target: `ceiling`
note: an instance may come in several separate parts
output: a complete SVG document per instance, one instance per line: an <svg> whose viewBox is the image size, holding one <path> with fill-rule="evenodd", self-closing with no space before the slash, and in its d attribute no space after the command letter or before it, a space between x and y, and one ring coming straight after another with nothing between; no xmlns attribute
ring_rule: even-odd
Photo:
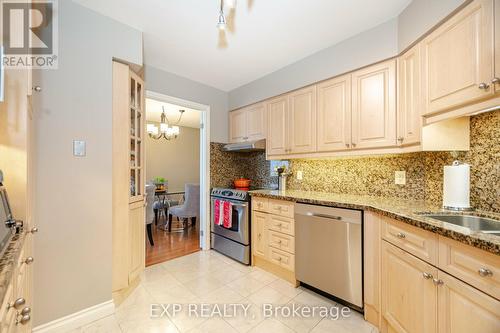
<svg viewBox="0 0 500 333"><path fill-rule="evenodd" d="M181 121L178 125L179 126L195 128L200 128L200 111L183 107L173 104L157 101L152 99L146 98L146 118L147 122L160 122L160 118L162 111L162 107L164 107L166 115L168 119L172 124L178 120L180 115L179 110L183 110L187 111L183 115Z"/></svg>
<svg viewBox="0 0 500 333"><path fill-rule="evenodd" d="M217 24L220 0L74 0L79 3L116 20L143 31L145 62L148 66L153 66L225 91L229 91L261 77L397 16L412 0L238 0L231 24L234 28L226 32L226 45L222 47Z"/></svg>

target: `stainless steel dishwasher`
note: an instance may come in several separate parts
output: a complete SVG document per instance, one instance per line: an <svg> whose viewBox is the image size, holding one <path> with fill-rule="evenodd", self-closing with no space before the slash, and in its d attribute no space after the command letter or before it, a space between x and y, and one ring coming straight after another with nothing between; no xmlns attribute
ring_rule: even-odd
<svg viewBox="0 0 500 333"><path fill-rule="evenodd" d="M302 204L295 204L296 277L299 281L329 294L352 305L362 311L363 305L362 276L362 212L357 210L344 209Z"/></svg>

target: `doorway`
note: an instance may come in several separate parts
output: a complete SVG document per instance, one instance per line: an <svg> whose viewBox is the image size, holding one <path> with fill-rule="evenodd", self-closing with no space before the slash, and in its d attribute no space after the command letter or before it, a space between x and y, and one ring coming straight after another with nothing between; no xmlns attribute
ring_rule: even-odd
<svg viewBox="0 0 500 333"><path fill-rule="evenodd" d="M148 133L145 147L146 153L146 180L150 187L154 187L154 207L149 199L146 210L153 210L154 214L146 214L148 233L151 232L152 243L146 236L146 266L156 264L210 247L209 237L209 160L210 152L209 121L210 110L209 106L153 92L146 91L146 121ZM194 205L197 212L196 217L192 217Z"/></svg>

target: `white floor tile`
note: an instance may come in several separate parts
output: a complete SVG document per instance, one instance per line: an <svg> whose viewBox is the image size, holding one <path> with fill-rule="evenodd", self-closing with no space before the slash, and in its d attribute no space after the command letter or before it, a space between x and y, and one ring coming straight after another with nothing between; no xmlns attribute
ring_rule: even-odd
<svg viewBox="0 0 500 333"><path fill-rule="evenodd" d="M257 305L270 304L277 304L275 305L285 304L290 301L291 297L286 296L274 289L269 287L265 287L247 297L251 302Z"/></svg>
<svg viewBox="0 0 500 333"><path fill-rule="evenodd" d="M111 315L85 326L78 331L84 333L118 333L122 332L118 323L115 316Z"/></svg>
<svg viewBox="0 0 500 333"><path fill-rule="evenodd" d="M254 293L267 285L249 276L249 274L233 281L228 284L229 287L243 296L247 297L248 296L253 293Z"/></svg>
<svg viewBox="0 0 500 333"><path fill-rule="evenodd" d="M266 319L259 324L250 331L250 332L255 333L268 333L266 332L273 333L293 333L294 331L282 323L277 320L273 319Z"/></svg>
<svg viewBox="0 0 500 333"><path fill-rule="evenodd" d="M203 323L200 325L188 331L190 333L224 333L239 332L221 318L214 318L209 320L208 320Z"/></svg>

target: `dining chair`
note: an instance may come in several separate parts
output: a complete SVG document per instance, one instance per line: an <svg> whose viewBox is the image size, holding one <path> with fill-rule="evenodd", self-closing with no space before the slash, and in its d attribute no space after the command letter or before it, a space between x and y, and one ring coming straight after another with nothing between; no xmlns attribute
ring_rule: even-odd
<svg viewBox="0 0 500 333"><path fill-rule="evenodd" d="M147 184L145 194L146 192L146 216L145 220L147 231L149 242L151 246L154 246L154 243L152 233L152 225L153 221L157 221L156 213L154 212L155 198L155 186L150 184Z"/></svg>
<svg viewBox="0 0 500 333"><path fill-rule="evenodd" d="M183 204L181 205L174 206L169 209L168 222L168 231L172 231L172 220L173 216L176 216L183 221L183 229L186 229L188 226L188 220L190 219L193 226L196 224L196 219L199 215L200 205L200 184L185 184L185 199Z"/></svg>

